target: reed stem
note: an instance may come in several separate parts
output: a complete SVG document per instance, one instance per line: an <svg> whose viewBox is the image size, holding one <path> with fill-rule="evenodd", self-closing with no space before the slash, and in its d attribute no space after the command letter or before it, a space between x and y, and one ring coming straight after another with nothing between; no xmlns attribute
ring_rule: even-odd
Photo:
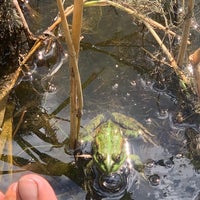
<svg viewBox="0 0 200 200"><path fill-rule="evenodd" d="M71 149L75 149L77 144L78 138L78 131L77 127L78 123L77 121L77 117L82 110L83 104L83 97L82 92L81 81L79 72L78 67L78 56L76 52L70 32L68 22L66 17L65 16L62 0L57 0L57 5L60 13L61 21L64 32L65 39L68 47L70 62L69 60L70 68L71 83L70 96L70 105L71 103L70 109L71 107L70 114L70 137L69 148Z"/></svg>
<svg viewBox="0 0 200 200"><path fill-rule="evenodd" d="M194 6L194 0L188 0L188 7L186 17L184 22L182 38L180 47L177 60L177 63L179 67L183 67L182 66L184 62L186 52L187 48L187 43L190 32L190 29L193 12Z"/></svg>

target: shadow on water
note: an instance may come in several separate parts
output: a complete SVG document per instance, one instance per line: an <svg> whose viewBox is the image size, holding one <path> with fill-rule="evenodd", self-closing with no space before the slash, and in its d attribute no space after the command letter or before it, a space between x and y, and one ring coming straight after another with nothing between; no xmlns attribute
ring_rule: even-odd
<svg viewBox="0 0 200 200"><path fill-rule="evenodd" d="M83 33L84 37L81 43L80 62L80 71L84 91L84 106L82 127L98 114L110 112L118 112L134 118L143 124L154 135L154 140L159 146L154 146L137 139L130 139L131 148L138 154L145 166L143 174L139 174L138 183L129 189L130 194L122 199L135 199L139 200L152 199L180 200L199 199L200 178L199 171L199 164L194 166L192 161L193 157L188 155L188 151L193 145L187 145L187 137L194 141L189 136L185 137L185 131L187 127L198 129L198 118L183 124L174 124L173 119L182 107L175 76L172 70L158 62L154 61L144 52L142 48L154 51L157 47L153 39L148 33L143 26L134 24L131 18L123 13L112 8L106 7L99 12L99 8L92 8L86 15L90 16L90 12L101 13L101 17L93 19L96 23L91 29L96 29L88 33L88 29ZM23 173L35 172L43 175L50 181L58 195L59 199L85 199L85 192L80 188L83 187L82 172L74 163L74 157L65 153L64 143L69 134L69 85L67 64L65 62L56 74L43 80L37 74L41 73L36 68L35 75L29 81L23 80L15 88L13 98L16 102L16 112L14 116L14 124L16 128L19 124L13 143L14 175L14 180ZM4 190L9 182L5 164L5 170L1 172L5 185L0 188ZM6 163L8 154L5 153L1 160Z"/></svg>

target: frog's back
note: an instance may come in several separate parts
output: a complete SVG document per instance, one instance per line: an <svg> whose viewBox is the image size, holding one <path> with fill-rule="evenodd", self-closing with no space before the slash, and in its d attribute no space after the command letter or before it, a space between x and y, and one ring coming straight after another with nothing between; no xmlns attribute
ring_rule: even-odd
<svg viewBox="0 0 200 200"><path fill-rule="evenodd" d="M102 148L98 150L101 151L118 151L116 150L122 148L124 140L123 138L122 131L119 126L116 126L116 124L114 124L112 120L108 120L108 121L104 123L100 126L99 126L95 136L95 142L99 147L100 148ZM102 144L100 145L97 144Z"/></svg>

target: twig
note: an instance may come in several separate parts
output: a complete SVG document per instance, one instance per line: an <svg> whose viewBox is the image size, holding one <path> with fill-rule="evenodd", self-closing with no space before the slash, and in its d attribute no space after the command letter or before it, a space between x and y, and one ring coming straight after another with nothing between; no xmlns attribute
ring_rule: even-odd
<svg viewBox="0 0 200 200"><path fill-rule="evenodd" d="M188 3L188 10L184 24L182 38L180 47L178 55L177 62L178 66L180 67L182 66L184 61L185 55L187 48L187 43L190 31L191 22L193 13L194 5L194 0L189 0Z"/></svg>
<svg viewBox="0 0 200 200"><path fill-rule="evenodd" d="M58 17L54 23L49 27L48 27L47 31L51 31L50 32L54 30L61 22L61 17ZM74 8L73 4L72 6L66 8L64 12L65 13L65 17L66 17L72 13Z"/></svg>
<svg viewBox="0 0 200 200"><path fill-rule="evenodd" d="M167 62L161 60L155 56L150 52L144 48L142 47L140 48L148 54L148 55L152 57L152 59L157 60L155 61L161 62L161 63L170 67L172 67L170 66L172 65Z"/></svg>
<svg viewBox="0 0 200 200"><path fill-rule="evenodd" d="M13 3L15 6L21 19L22 23L24 27L24 28L28 34L29 37L34 38L32 33L29 28L25 18L22 12L17 0L13 0Z"/></svg>
<svg viewBox="0 0 200 200"><path fill-rule="evenodd" d="M196 87L198 98L199 103L198 101L199 104L200 102L200 48L198 48L194 53L189 56L189 59L193 67L194 76Z"/></svg>
<svg viewBox="0 0 200 200"><path fill-rule="evenodd" d="M153 27L155 27L164 31L169 34L173 35L174 36L178 36L174 32L168 29L164 26L142 14L137 11L136 9L132 8L128 8L116 2L111 1L107 0L100 0L96 1L90 1L85 3L84 5L87 6L95 6L99 5L102 6L111 5L115 7L124 11L133 16L137 19L143 22L145 25L149 30L160 46L168 58L170 62L171 68L172 66L174 70L181 80L182 87L186 88L186 85L190 83L184 74L179 68L175 59L172 54L171 54L167 48L163 43L160 38L154 30ZM186 38L186 43L188 42Z"/></svg>
<svg viewBox="0 0 200 200"><path fill-rule="evenodd" d="M1 88L0 97L0 103L2 102L5 97L6 99L7 94L8 96L10 92L15 85L17 80L18 80L19 75L21 71L21 69L19 66L16 71L8 76L8 78L4 80L4 83L7 83L2 86L5 88Z"/></svg>
<svg viewBox="0 0 200 200"><path fill-rule="evenodd" d="M178 66L175 59L174 59L173 55L169 52L167 48L161 40L160 38L154 30L151 25L146 22L143 22L148 29L151 33L162 49L164 53L165 53L169 60L172 68L173 68L175 72L183 82L181 83L186 84L190 83L189 82L188 80L184 74Z"/></svg>
<svg viewBox="0 0 200 200"><path fill-rule="evenodd" d="M115 7L126 12L127 13L133 16L139 20L140 20L149 24L152 26L164 31L167 33L172 35L173 36L177 36L177 34L172 31L159 23L144 15L138 12L136 9L132 8L128 8L116 2L107 0L98 0L94 1L85 2L84 6L105 6L110 5Z"/></svg>

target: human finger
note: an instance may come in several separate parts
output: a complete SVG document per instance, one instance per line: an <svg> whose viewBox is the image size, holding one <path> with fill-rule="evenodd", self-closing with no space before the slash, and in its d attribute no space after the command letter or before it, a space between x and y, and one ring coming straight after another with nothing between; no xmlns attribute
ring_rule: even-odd
<svg viewBox="0 0 200 200"><path fill-rule="evenodd" d="M34 174L29 174L24 176L18 181L17 190L17 200L57 200L56 196L52 188L48 182L45 179L38 175Z"/></svg>
<svg viewBox="0 0 200 200"><path fill-rule="evenodd" d="M0 200L4 200L4 196L5 196L0 190Z"/></svg>
<svg viewBox="0 0 200 200"><path fill-rule="evenodd" d="M5 195L3 200L16 200L16 194L17 182L12 184L11 184L8 189Z"/></svg>

